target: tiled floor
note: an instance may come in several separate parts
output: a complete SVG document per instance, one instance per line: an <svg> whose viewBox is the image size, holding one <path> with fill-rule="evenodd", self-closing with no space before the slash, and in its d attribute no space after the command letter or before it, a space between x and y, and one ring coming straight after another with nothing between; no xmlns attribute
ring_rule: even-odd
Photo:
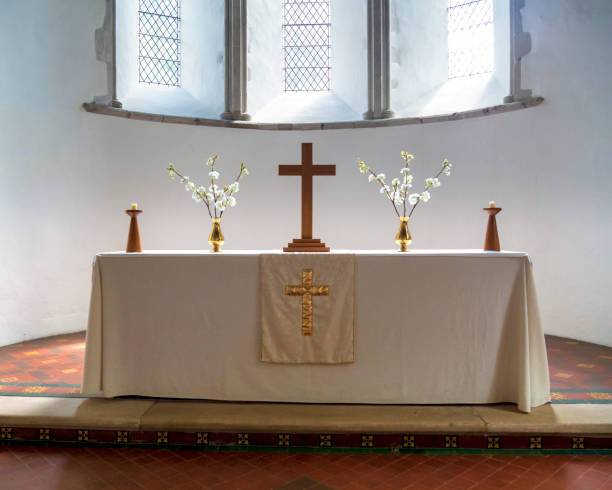
<svg viewBox="0 0 612 490"><path fill-rule="evenodd" d="M0 348L0 394L23 394L49 396L75 395L79 393L83 367L85 332L34 340ZM546 336L551 382L551 395L554 403L612 403L612 348L553 336Z"/></svg>
<svg viewBox="0 0 612 490"><path fill-rule="evenodd" d="M33 340L0 348L0 395L7 394L24 394L49 396L79 394L82 377L85 343L85 332Z"/></svg>
<svg viewBox="0 0 612 490"><path fill-rule="evenodd" d="M192 489L207 488L248 489L403 489L463 488L484 489L512 488L519 489L612 489L612 457L599 454L477 454L429 453L418 454L334 453L312 452L316 448L303 448L298 452L272 452L271 448L251 447L249 451L165 448L62 446L55 443L45 446L23 440L0 446L0 489L62 489ZM84 349L84 335L79 333L0 348L0 394L20 394L30 396L77 396L81 378ZM555 337L547 337L552 393L557 403L569 403L587 399L589 403L612 403L612 349ZM78 400L82 403L101 403L105 400ZM574 405L565 405L556 409L574 410ZM18 398L10 397L3 400L19 404ZM147 403L143 399L124 403ZM44 401L40 398L27 398L33 402ZM18 439L18 428L10 435ZM71 403L77 400L62 399L62 403Z"/></svg>
<svg viewBox="0 0 612 490"><path fill-rule="evenodd" d="M217 452L90 448L28 447L0 447L0 487L8 489L138 489L201 489L326 489L432 489L436 488L473 489L612 489L612 457L559 455L550 456L426 455L380 455L243 452Z"/></svg>
<svg viewBox="0 0 612 490"><path fill-rule="evenodd" d="M551 383L551 396L553 400L562 403L570 403L575 400L583 403L587 400L592 400L596 403L612 403L612 348L600 345L552 336L546 336L547 350Z"/></svg>

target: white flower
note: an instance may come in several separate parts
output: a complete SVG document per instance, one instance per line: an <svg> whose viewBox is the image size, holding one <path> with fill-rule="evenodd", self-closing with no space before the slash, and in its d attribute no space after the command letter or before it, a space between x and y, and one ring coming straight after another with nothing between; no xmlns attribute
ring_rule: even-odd
<svg viewBox="0 0 612 490"><path fill-rule="evenodd" d="M398 178L394 178L392 181L392 184L394 188L398 186L400 182Z"/></svg>
<svg viewBox="0 0 612 490"><path fill-rule="evenodd" d="M409 174L410 170L411 169L407 167L403 167L402 169L401 167L400 173L405 174L403 175Z"/></svg>
<svg viewBox="0 0 612 490"><path fill-rule="evenodd" d="M384 183L385 177L386 177L384 173L381 173L376 176L376 180L382 183Z"/></svg>
<svg viewBox="0 0 612 490"><path fill-rule="evenodd" d="M205 194L208 201L211 202L215 199L214 198L213 194L206 192Z"/></svg>
<svg viewBox="0 0 612 490"><path fill-rule="evenodd" d="M194 191L192 195L192 199L197 202L201 202L201 199L198 193Z"/></svg>
<svg viewBox="0 0 612 490"><path fill-rule="evenodd" d="M190 181L186 183L185 187L187 191L194 191L196 188L196 184Z"/></svg>
<svg viewBox="0 0 612 490"><path fill-rule="evenodd" d="M383 185L382 187L381 185L380 193L383 194L388 193L392 190L391 189L388 185Z"/></svg>
<svg viewBox="0 0 612 490"><path fill-rule="evenodd" d="M429 189L431 187L436 188L440 186L439 178L427 178L426 180L426 184Z"/></svg>
<svg viewBox="0 0 612 490"><path fill-rule="evenodd" d="M400 189L401 192L405 193L408 189L412 187L412 184L408 183L404 184L401 184Z"/></svg>
<svg viewBox="0 0 612 490"><path fill-rule="evenodd" d="M394 202L394 203L399 205L403 204L404 200L405 199L398 195L395 197Z"/></svg>
<svg viewBox="0 0 612 490"><path fill-rule="evenodd" d="M220 174L219 173L219 172L213 170L209 172L209 176L213 179L218 179Z"/></svg>
<svg viewBox="0 0 612 490"><path fill-rule="evenodd" d="M189 177L187 176L183 176L182 178L181 176L180 182L183 183L187 183L189 181Z"/></svg>
<svg viewBox="0 0 612 490"><path fill-rule="evenodd" d="M413 180L413 175L407 175L405 178L406 185L407 184L411 184Z"/></svg>
<svg viewBox="0 0 612 490"><path fill-rule="evenodd" d="M414 156L412 154L408 154L406 151L402 151L401 154L402 158L409 163L410 163L410 161L414 159Z"/></svg>
<svg viewBox="0 0 612 490"><path fill-rule="evenodd" d="M229 204L229 206L233 207L236 206L237 201L236 201L235 197L231 196L229 196L227 200Z"/></svg>
<svg viewBox="0 0 612 490"><path fill-rule="evenodd" d="M443 171L444 175L449 176L451 173L451 169L453 165L450 163L449 163L447 159L444 159L443 164Z"/></svg>
<svg viewBox="0 0 612 490"><path fill-rule="evenodd" d="M249 175L249 172L247 168L245 167L243 168L242 168L241 172L241 176L244 175Z"/></svg>
<svg viewBox="0 0 612 490"><path fill-rule="evenodd" d="M425 202L428 202L430 198L430 194L429 191L423 191L419 197L419 199Z"/></svg>
<svg viewBox="0 0 612 490"><path fill-rule="evenodd" d="M223 203L225 202L220 200L215 203L215 207L220 211L224 211L226 207L227 206Z"/></svg>
<svg viewBox="0 0 612 490"><path fill-rule="evenodd" d="M420 197L418 193L414 193L409 195L408 200L411 205L413 205L417 203L419 201Z"/></svg>
<svg viewBox="0 0 612 490"><path fill-rule="evenodd" d="M173 171L175 170L170 169L169 172L169 177L172 179L174 179L176 175L177 174Z"/></svg>
<svg viewBox="0 0 612 490"><path fill-rule="evenodd" d="M221 196L223 196L223 191L215 184L210 186L209 187L209 192L214 196L213 200L220 200Z"/></svg>
<svg viewBox="0 0 612 490"><path fill-rule="evenodd" d="M229 185L228 188L229 192L234 193L238 192L239 190L239 183L236 181Z"/></svg>
<svg viewBox="0 0 612 490"><path fill-rule="evenodd" d="M370 182L370 183L374 181L376 177L374 175L370 174L368 177L368 182Z"/></svg>

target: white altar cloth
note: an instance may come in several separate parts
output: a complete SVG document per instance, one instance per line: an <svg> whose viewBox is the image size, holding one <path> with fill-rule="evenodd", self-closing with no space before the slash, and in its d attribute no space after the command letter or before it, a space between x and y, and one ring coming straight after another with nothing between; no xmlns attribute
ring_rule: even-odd
<svg viewBox="0 0 612 490"><path fill-rule="evenodd" d="M355 363L343 365L276 365L259 361L261 333L259 323L259 251L226 251L215 254L204 251L149 251L142 253L101 253L95 257L82 392L110 397L125 395L243 401L400 404L466 404L512 402L525 412L550 400L547 358L532 276L532 265L526 253L458 250L423 251L415 250L408 253L389 251L360 251L356 253L355 284Z"/></svg>

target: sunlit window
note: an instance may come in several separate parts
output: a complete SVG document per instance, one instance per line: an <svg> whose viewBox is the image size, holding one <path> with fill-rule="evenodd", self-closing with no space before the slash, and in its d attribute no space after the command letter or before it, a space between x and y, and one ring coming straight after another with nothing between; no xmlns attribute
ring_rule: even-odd
<svg viewBox="0 0 612 490"><path fill-rule="evenodd" d="M172 86L180 86L181 79L180 74L180 9L179 0L139 0L138 24L139 52L139 82L143 83Z"/></svg>
<svg viewBox="0 0 612 490"><path fill-rule="evenodd" d="M492 0L448 0L447 16L448 26L448 79L457 78L493 72L493 19Z"/></svg>
<svg viewBox="0 0 612 490"><path fill-rule="evenodd" d="M327 91L331 89L330 67L330 0L283 0L283 23L282 27L284 63L284 91Z"/></svg>

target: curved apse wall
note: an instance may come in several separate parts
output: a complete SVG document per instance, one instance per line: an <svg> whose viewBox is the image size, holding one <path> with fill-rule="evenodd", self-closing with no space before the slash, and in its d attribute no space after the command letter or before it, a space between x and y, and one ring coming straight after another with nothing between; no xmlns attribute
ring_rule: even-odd
<svg viewBox="0 0 612 490"><path fill-rule="evenodd" d="M607 245L611 241L608 212L611 180L607 167L612 148L607 125L612 106L607 82L612 74L612 55L606 48L612 26L612 4L605 1L528 2L522 14L526 29L533 36L533 51L523 61L525 85L547 98L542 105L528 110L468 120L423 125L328 131L264 131L171 125L93 115L81 110L80 103L105 90L105 66L95 60L92 38L104 15L104 2L73 0L33 0L27 3L8 1L0 21L0 42L20 45L20 50L10 50L0 82L0 106L5 116L0 123L0 219L3 224L0 293L0 344L86 328L92 255L100 251L124 249L128 223L123 209L135 200L145 210L139 223L145 249L205 249L210 220L179 186L169 181L164 170L170 160L195 179L205 174L201 166L209 154L220 153L220 171L232 173L244 158L252 172L241 187L238 206L228 212L224 225L227 248L279 248L298 232L299 180L277 176L276 164L299 161L299 142L313 141L315 162L337 164L337 177L315 180L315 232L334 248L391 248L397 224L389 206L358 172L355 161L358 156L390 175L397 172L402 148L415 155L415 179L427 178L442 158L448 157L455 165L453 174L417 214L411 225L415 248L479 248L482 244L486 220L481 208L493 199L504 208L498 219L503 248L526 251L532 255L545 332L612 345L612 314L606 302L612 267Z"/></svg>

